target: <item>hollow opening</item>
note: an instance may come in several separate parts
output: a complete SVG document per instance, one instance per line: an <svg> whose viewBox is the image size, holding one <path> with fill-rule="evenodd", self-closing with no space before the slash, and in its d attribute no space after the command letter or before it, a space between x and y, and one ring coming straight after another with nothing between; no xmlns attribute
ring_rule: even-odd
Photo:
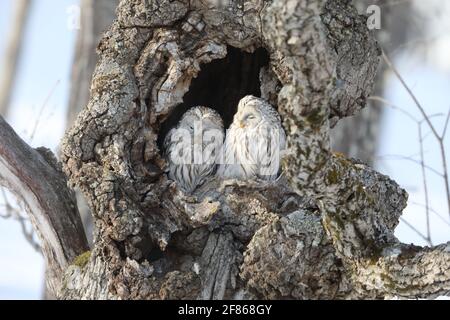
<svg viewBox="0 0 450 320"><path fill-rule="evenodd" d="M149 252L147 259L150 262L154 262L158 260L163 258L164 257L164 253L160 248L156 247Z"/></svg>
<svg viewBox="0 0 450 320"><path fill-rule="evenodd" d="M224 122L225 128L228 128L237 109L238 102L247 95L261 96L261 86L259 75L261 68L269 65L270 57L267 51L261 47L252 53L248 53L233 47L227 47L227 57L216 60L202 66L197 78L193 79L188 92L184 96L183 103L177 106L165 122L162 124L158 141L161 148L164 138L170 129L176 125L184 113L189 109L196 106L205 106L216 110L221 116Z"/></svg>

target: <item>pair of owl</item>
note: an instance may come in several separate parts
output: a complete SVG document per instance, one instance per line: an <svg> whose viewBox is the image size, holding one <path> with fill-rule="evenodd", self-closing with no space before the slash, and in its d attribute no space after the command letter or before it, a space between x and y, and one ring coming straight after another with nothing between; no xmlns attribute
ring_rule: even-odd
<svg viewBox="0 0 450 320"><path fill-rule="evenodd" d="M165 153L168 164L168 174L170 179L176 181L181 189L187 193L191 193L209 177L216 174L224 179L235 179L244 180L259 179L273 181L278 177L280 169L280 158L286 144L286 136L281 124L281 120L277 111L265 100L252 96L246 96L239 102L237 112L234 116L232 123L225 136L223 122L220 116L215 110L205 107L194 107L188 110L182 117L177 126L170 130L165 139L164 145Z"/></svg>

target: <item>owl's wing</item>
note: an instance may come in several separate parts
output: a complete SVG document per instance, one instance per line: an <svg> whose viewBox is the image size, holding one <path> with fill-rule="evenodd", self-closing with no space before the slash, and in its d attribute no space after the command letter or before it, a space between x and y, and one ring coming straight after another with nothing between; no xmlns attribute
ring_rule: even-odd
<svg viewBox="0 0 450 320"><path fill-rule="evenodd" d="M225 178L245 178L247 179L256 177L257 170L256 151L255 147L257 139L254 132L231 126L230 130L228 130L225 143L224 158L225 163L220 166L219 171L219 175Z"/></svg>
<svg viewBox="0 0 450 320"><path fill-rule="evenodd" d="M193 169L195 170L196 184L199 185L203 183L207 177L214 174L219 163L220 158L223 146L224 135L223 131L217 130L208 130L204 132L202 143L202 160L201 164L196 164Z"/></svg>
<svg viewBox="0 0 450 320"><path fill-rule="evenodd" d="M280 165L282 153L285 149L286 145L286 137L283 129L279 126L273 127L268 125L261 128L259 134L260 136L257 147L258 151L258 157L259 170L258 175L267 180L275 180L278 176L280 169Z"/></svg>
<svg viewBox="0 0 450 320"><path fill-rule="evenodd" d="M212 164L217 165L219 161L223 147L224 141L224 135L223 130L208 130L203 133L202 145L203 159L202 163L207 164Z"/></svg>

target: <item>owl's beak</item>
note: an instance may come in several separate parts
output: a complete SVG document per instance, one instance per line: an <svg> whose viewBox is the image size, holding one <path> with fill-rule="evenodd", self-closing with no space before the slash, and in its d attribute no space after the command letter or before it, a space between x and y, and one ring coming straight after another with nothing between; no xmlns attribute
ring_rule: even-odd
<svg viewBox="0 0 450 320"><path fill-rule="evenodd" d="M244 128L245 127L245 123L241 121L239 123L239 127L242 128Z"/></svg>

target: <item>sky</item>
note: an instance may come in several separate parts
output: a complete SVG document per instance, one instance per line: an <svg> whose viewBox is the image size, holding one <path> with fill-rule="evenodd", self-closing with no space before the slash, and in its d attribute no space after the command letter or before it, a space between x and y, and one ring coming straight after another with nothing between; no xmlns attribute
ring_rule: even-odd
<svg viewBox="0 0 450 320"><path fill-rule="evenodd" d="M78 0L36 0L34 4L27 31L23 58L21 62L12 102L12 113L8 120L22 137L34 147L43 145L56 151L65 127L65 115L70 85L70 75L76 31L68 29L69 7L78 4ZM378 152L377 169L395 179L410 195L410 202L402 217L425 234L425 226L424 193L420 166L410 161L398 158L418 154L417 124L399 111L387 108L383 119L381 143ZM449 40L442 35L450 34L450 24L445 14L442 19L434 19L429 31L438 36L433 50L426 56L413 55L407 50L402 54L396 55L394 62L402 75L430 114L438 113L445 114L450 106L448 97L450 85ZM18 222L0 219L0 299L38 299L42 296L44 265L41 255L33 250L23 237ZM442 179L431 172L427 172L429 194L431 206L442 218L433 213L431 217L432 239L435 245L450 240L450 224L446 206L444 187ZM388 77L388 89L385 95L387 100L419 118L418 110L398 80L390 73ZM3 51L4 40L7 30L13 0L0 0L0 57ZM437 146L429 134L425 142L425 155L428 166L439 169L441 165ZM397 236L402 242L426 245L425 241L405 224L401 222L396 231ZM444 118L440 117L433 118L433 122L441 130ZM31 138L31 134L38 120L35 137ZM448 150L450 146L447 138L446 143ZM450 12L450 5L444 9ZM429 131L424 125L426 135Z"/></svg>
<svg viewBox="0 0 450 320"><path fill-rule="evenodd" d="M378 153L379 160L377 166L380 171L394 178L404 188L409 192L409 205L402 217L411 223L424 234L426 233L426 220L425 210L421 205L425 204L421 168L416 162L398 158L399 155L412 156L417 160L420 149L418 142L418 126L416 122L410 119L401 112L394 110L389 110L384 116L383 126L381 139L382 145ZM442 133L445 117L450 107L450 102L448 98L448 88L450 88L450 72L437 69L431 64L427 65L422 63L419 58L409 57L407 59L403 59L397 63L397 67L405 77L408 84L413 90L417 98L429 114L441 115L431 119L438 132ZM427 184L431 208L439 213L444 219L439 218L434 212L430 215L432 235L432 239L435 244L450 241L450 230L449 219L445 194L445 186L443 178L427 169ZM421 119L420 112L397 78L390 76L388 82L388 91L385 98L411 114L417 119ZM431 134L429 127L424 122L423 126L425 161L426 165L443 173L438 144ZM422 239L418 239L415 233L403 223L395 230L399 239L405 242L426 245ZM450 139L446 138L447 157L449 159Z"/></svg>

